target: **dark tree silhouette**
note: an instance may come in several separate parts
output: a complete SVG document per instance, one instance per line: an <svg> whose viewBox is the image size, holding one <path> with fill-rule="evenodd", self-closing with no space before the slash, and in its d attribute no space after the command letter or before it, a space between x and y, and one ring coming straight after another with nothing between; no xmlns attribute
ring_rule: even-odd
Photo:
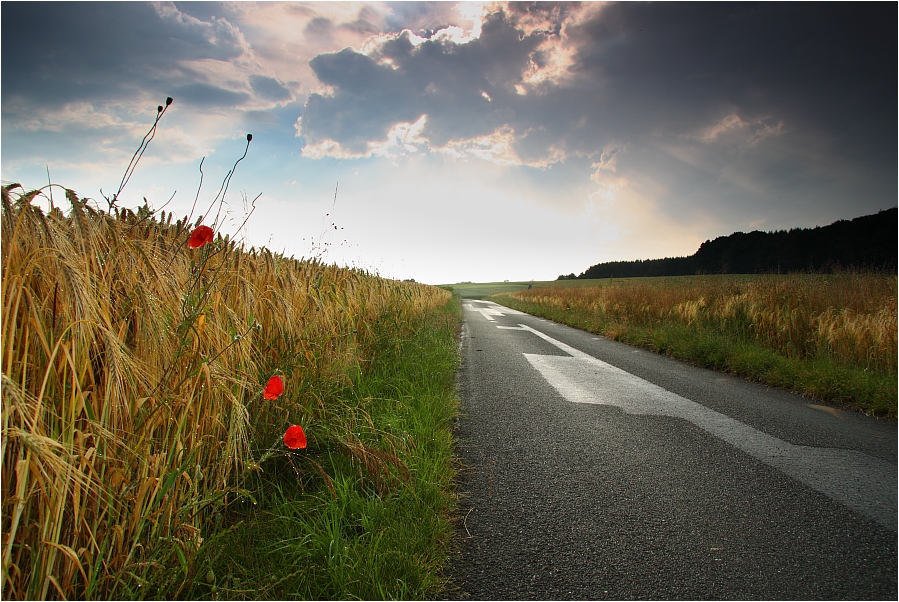
<svg viewBox="0 0 899 602"><path fill-rule="evenodd" d="M674 276L680 275L812 272L830 272L842 269L865 269L897 271L897 207L873 214L849 220L841 220L827 226L811 228L795 228L788 231L736 233L704 242L693 256L685 257L609 262L593 265L575 278L584 279L623 277ZM573 279L574 273L558 279Z"/></svg>

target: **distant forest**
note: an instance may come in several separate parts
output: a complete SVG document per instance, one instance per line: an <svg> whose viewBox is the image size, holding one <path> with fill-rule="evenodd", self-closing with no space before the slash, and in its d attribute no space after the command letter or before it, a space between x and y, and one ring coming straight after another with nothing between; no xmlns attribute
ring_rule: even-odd
<svg viewBox="0 0 899 602"><path fill-rule="evenodd" d="M579 275L572 274L559 276L559 280L715 274L787 273L792 272L830 272L842 269L869 269L895 271L897 267L897 207L848 221L841 220L824 227L800 228L770 232L755 231L748 233L738 232L703 243L694 255L687 257L608 262L594 265Z"/></svg>

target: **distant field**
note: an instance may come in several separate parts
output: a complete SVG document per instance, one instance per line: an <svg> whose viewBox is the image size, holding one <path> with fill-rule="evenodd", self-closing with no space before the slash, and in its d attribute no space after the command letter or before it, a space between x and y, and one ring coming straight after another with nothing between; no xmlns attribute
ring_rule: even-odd
<svg viewBox="0 0 899 602"><path fill-rule="evenodd" d="M448 285L442 285L446 288L452 288L454 294L459 294L462 298L471 299L483 299L493 294L500 293L508 293L528 289L529 285L535 288L547 286L548 282L506 282L484 283L459 283Z"/></svg>
<svg viewBox="0 0 899 602"><path fill-rule="evenodd" d="M468 282L445 285L440 285L444 288L451 288L453 292L466 299L484 299L494 294L510 293L522 290L544 288L586 288L612 284L634 284L658 281L660 277L634 277L632 278L611 278L543 281L510 281L487 283L474 283ZM743 282L753 278L755 276L738 274L736 275L720 275L714 277L720 280ZM664 277L664 279L669 282L694 279L694 276Z"/></svg>
<svg viewBox="0 0 899 602"><path fill-rule="evenodd" d="M483 283L472 283L468 282L445 285L440 285L446 288L450 288L464 299L484 299L494 294L514 292L530 288L563 287L586 287L597 286L604 283L609 283L609 278L599 280L525 281ZM640 278L633 278L627 280L643 280Z"/></svg>
<svg viewBox="0 0 899 602"><path fill-rule="evenodd" d="M466 285L480 294L499 292L493 300L516 309L706 366L803 393L811 397L852 406L867 413L895 417L897 412L897 280L895 274L846 272L839 274L731 275L585 280L532 283L532 290L522 290L521 283L501 283L519 289L503 291L490 285Z"/></svg>

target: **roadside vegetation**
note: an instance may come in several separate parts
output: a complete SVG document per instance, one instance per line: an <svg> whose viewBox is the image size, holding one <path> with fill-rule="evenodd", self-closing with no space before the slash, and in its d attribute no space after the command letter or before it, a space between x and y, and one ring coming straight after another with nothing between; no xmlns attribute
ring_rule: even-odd
<svg viewBox="0 0 899 602"><path fill-rule="evenodd" d="M2 599L291 598L428 598L439 592L452 504L451 423L455 410L453 379L457 359L454 333L461 314L450 293L436 287L383 279L370 274L247 248L205 226L143 208L133 211L110 205L108 213L64 188L68 209L43 211L31 202L45 193L10 185L2 189Z"/></svg>
<svg viewBox="0 0 899 602"><path fill-rule="evenodd" d="M490 299L509 307L682 359L698 365L732 373L819 399L851 407L872 415L897 417L897 279L896 274L846 271L841 273L743 276L732 275L594 280L592 286L557 286L497 294Z"/></svg>
<svg viewBox="0 0 899 602"><path fill-rule="evenodd" d="M245 485L254 494L243 498L223 517L228 529L220 529L198 552L194 576L180 595L190 599L435 599L444 588L443 570L452 533L451 515L455 507L452 463L453 445L451 426L456 414L454 375L458 362L455 332L461 318L459 300L410 320L399 337L393 324L381 329L372 364L342 390L327 422L352 430L349 450L322 445L301 455L291 453L269 462L267 469L258 471Z"/></svg>
<svg viewBox="0 0 899 602"><path fill-rule="evenodd" d="M465 282L445 286L456 295L462 298L473 299L484 299L493 294L504 292L510 292L527 289L530 283L520 282L486 283L477 283ZM534 284L546 285L548 283L542 282Z"/></svg>
<svg viewBox="0 0 899 602"><path fill-rule="evenodd" d="M566 288L575 287L587 287L596 286L597 280L564 280L542 281L509 281L490 283L479 283L465 282L442 286L464 299L485 299L497 293L508 293L533 288L562 287Z"/></svg>

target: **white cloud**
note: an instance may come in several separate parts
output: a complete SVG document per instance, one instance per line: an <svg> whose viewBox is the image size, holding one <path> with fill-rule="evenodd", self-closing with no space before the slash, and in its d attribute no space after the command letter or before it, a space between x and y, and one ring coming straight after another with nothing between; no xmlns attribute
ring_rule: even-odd
<svg viewBox="0 0 899 602"><path fill-rule="evenodd" d="M493 164L505 166L520 165L521 161L514 149L515 133L513 129L507 126L502 126L490 134L464 140L454 140L443 146L435 148L435 152L457 159L463 160L468 157L476 158Z"/></svg>

